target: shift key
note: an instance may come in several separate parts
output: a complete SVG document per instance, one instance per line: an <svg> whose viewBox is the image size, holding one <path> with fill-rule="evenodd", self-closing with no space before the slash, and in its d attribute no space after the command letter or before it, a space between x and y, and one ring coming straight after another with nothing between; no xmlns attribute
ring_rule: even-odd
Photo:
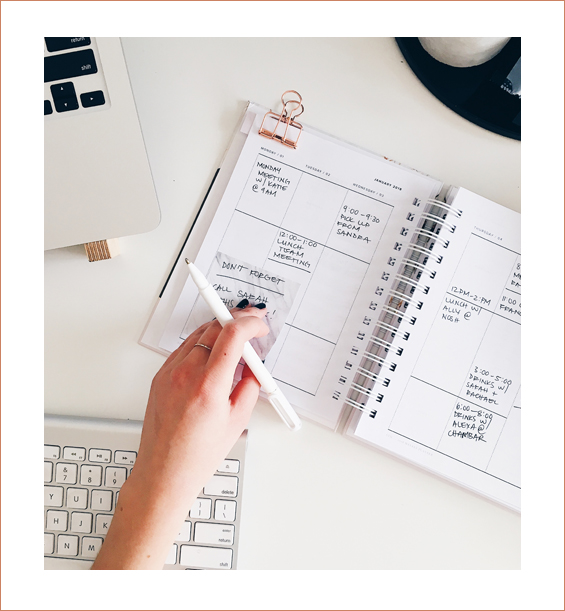
<svg viewBox="0 0 565 611"><path fill-rule="evenodd" d="M181 545L180 559L179 564L186 567L202 569L231 569L233 553L232 549L222 548L204 547L189 545Z"/></svg>
<svg viewBox="0 0 565 611"><path fill-rule="evenodd" d="M87 49L79 51L44 57L44 82L49 82L77 77L90 74L94 74L98 71L94 55L92 49Z"/></svg>

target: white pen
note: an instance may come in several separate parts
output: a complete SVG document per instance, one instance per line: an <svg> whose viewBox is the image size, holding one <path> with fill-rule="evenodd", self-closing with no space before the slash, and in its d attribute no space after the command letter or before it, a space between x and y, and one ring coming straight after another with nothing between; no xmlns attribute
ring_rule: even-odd
<svg viewBox="0 0 565 611"><path fill-rule="evenodd" d="M282 392L258 355L249 342L245 342L243 353L243 358L267 395L268 400L289 428L293 430L298 430L302 424L300 419ZM206 302L217 319L223 327L228 321L233 320L233 317L217 293L204 275L189 260L185 258L191 276L197 287L201 296Z"/></svg>

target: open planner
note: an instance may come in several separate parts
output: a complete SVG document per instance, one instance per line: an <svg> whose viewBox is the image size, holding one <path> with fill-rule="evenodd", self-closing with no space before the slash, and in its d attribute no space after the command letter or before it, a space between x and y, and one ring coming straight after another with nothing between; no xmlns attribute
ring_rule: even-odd
<svg viewBox="0 0 565 611"><path fill-rule="evenodd" d="M267 305L270 333L253 344L290 402L302 416L410 462L513 509L520 511L520 339L521 299L520 215L462 188L446 188L440 181L297 123L300 138L294 147L260 133L267 109L250 103L141 339L141 344L169 355L193 330L212 317L187 272L186 256L206 275L229 308L244 299Z"/></svg>

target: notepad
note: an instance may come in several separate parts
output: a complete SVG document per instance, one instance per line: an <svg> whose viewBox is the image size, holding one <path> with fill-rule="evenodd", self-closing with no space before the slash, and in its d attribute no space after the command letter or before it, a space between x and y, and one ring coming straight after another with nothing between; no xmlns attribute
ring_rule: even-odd
<svg viewBox="0 0 565 611"><path fill-rule="evenodd" d="M520 215L463 189L447 188L438 180L304 126L296 150L258 134L266 109L250 104L180 259L188 256L209 278L228 306L245 297L252 303L265 302L272 320L273 336L263 352L264 362L291 403L302 416L395 455L515 509L520 508ZM192 330L211 316L183 266L177 263L142 339L142 343L166 354L177 348ZM244 274L220 277L223 271L238 271Z"/></svg>
<svg viewBox="0 0 565 611"><path fill-rule="evenodd" d="M460 190L451 205L462 211L441 264L435 267L435 276L424 279L418 289L417 305L410 314L383 374L385 381L368 399L365 412L350 418L347 434L393 453L502 502L515 509L520 508L520 432L521 410L520 375L521 270L519 215L468 191Z"/></svg>

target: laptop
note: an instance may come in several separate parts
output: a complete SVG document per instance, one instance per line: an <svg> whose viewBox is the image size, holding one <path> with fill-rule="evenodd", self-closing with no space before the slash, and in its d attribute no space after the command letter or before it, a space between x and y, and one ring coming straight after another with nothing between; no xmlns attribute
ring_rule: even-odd
<svg viewBox="0 0 565 611"><path fill-rule="evenodd" d="M160 223L160 212L122 48L120 38L44 38L44 157L45 216L44 245L45 250L111 239L150 231Z"/></svg>

